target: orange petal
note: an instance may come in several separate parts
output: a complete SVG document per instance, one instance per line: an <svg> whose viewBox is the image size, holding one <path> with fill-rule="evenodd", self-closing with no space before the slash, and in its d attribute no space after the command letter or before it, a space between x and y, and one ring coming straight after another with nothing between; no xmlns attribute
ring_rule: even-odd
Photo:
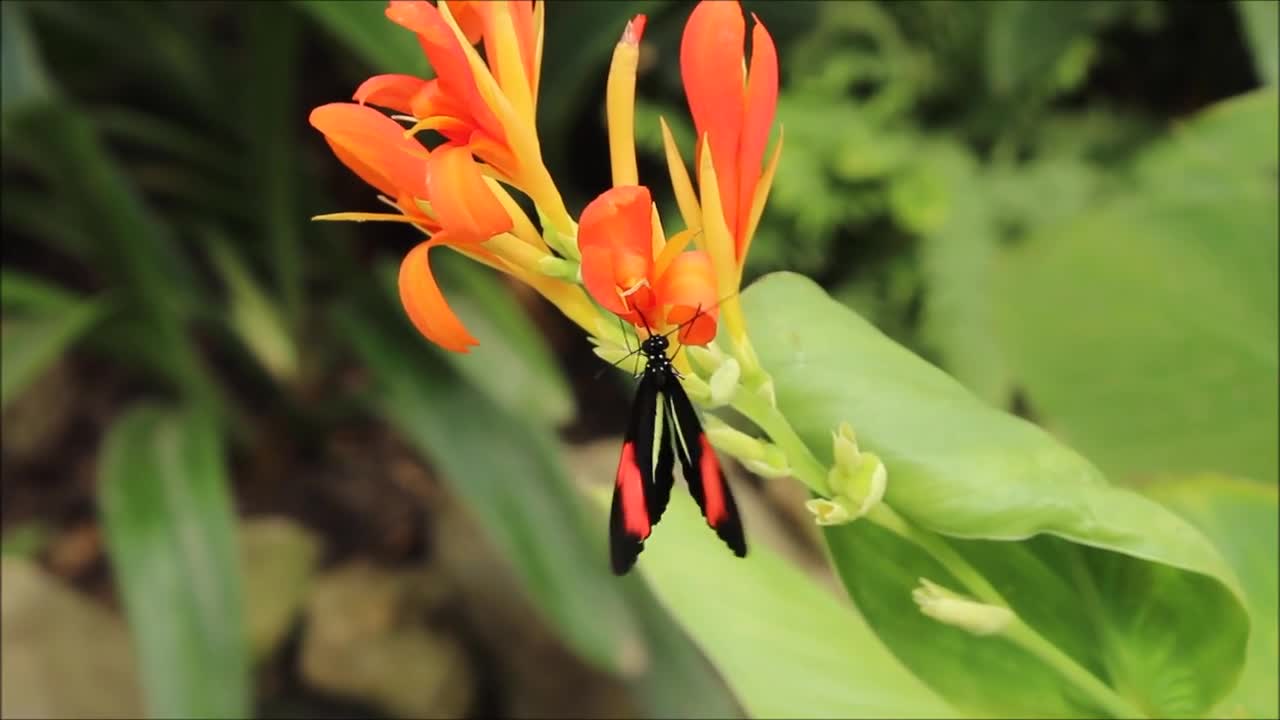
<svg viewBox="0 0 1280 720"><path fill-rule="evenodd" d="M483 3L472 0L449 0L448 6L470 44L475 45L483 38L483 21L481 15L481 7Z"/></svg>
<svg viewBox="0 0 1280 720"><path fill-rule="evenodd" d="M333 103L314 108L309 119L311 124L323 134L339 159L363 179L390 197L398 197L402 192L418 197L427 197L425 178L425 162L426 148L412 138L405 138L403 129L399 124L372 108L352 103Z"/></svg>
<svg viewBox="0 0 1280 720"><path fill-rule="evenodd" d="M417 33L420 44L437 76L440 92L449 98L455 107L465 108L467 117L461 119L484 129L496 137L503 137L500 124L481 96L465 54L455 35L436 7L423 0L391 0L385 14L392 21Z"/></svg>
<svg viewBox="0 0 1280 720"><path fill-rule="evenodd" d="M410 319L418 330L428 339L449 350L456 352L467 352L469 347L478 343L468 332L446 302L432 274L428 260L428 252L432 246L444 241L438 236L432 240L421 243L408 253L401 265L399 276L399 291L402 303Z"/></svg>
<svg viewBox="0 0 1280 720"><path fill-rule="evenodd" d="M413 76L398 74L384 74L371 77L361 84L354 93L353 98L359 105L371 104L408 114L413 114L413 98L427 86L427 81Z"/></svg>
<svg viewBox="0 0 1280 720"><path fill-rule="evenodd" d="M750 223L755 189L760 177L764 154L776 110L778 93L778 61L775 47L769 32L754 14L755 23L752 36L752 53L747 82L745 114L739 148L739 179L735 241L740 263L745 252L745 236Z"/></svg>
<svg viewBox="0 0 1280 720"><path fill-rule="evenodd" d="M617 292L614 268L614 250L605 244L582 247L581 270L584 286L593 299L603 307L613 313L622 315L629 309Z"/></svg>
<svg viewBox="0 0 1280 720"><path fill-rule="evenodd" d="M736 235L739 167L738 150L742 130L745 88L742 76L745 33L745 24L739 3L703 0L695 8L686 24L681 43L681 75L698 136L708 135L726 219L731 234Z"/></svg>
<svg viewBox="0 0 1280 720"><path fill-rule="evenodd" d="M646 186L626 185L612 188L602 193L583 209L579 222L578 239L579 249L584 251L588 246L624 247L629 254L652 258L652 202L650 192Z"/></svg>
<svg viewBox="0 0 1280 720"><path fill-rule="evenodd" d="M445 144L433 151L426 163L426 186L432 209L443 228L451 234L455 242L482 242L495 235L512 229L513 221L489 188L467 148Z"/></svg>
<svg viewBox="0 0 1280 720"><path fill-rule="evenodd" d="M684 344L703 345L715 338L719 307L714 272L710 257L703 251L691 251L678 254L658 283L658 302L669 307L666 317L667 323L681 326L679 337Z"/></svg>

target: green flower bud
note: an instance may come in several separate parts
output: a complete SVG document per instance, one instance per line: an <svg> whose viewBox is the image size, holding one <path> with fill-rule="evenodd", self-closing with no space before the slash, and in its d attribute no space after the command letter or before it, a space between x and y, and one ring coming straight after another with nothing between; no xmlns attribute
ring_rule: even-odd
<svg viewBox="0 0 1280 720"><path fill-rule="evenodd" d="M1014 613L1008 608L979 602L942 587L924 578L920 578L920 586L913 590L912 597L922 613L940 622L963 629L975 635L986 636L997 634L1006 629L1015 617Z"/></svg>
<svg viewBox="0 0 1280 720"><path fill-rule="evenodd" d="M690 357L693 363L705 374L712 374L719 369L726 356L714 341L705 346L686 346L686 352Z"/></svg>
<svg viewBox="0 0 1280 720"><path fill-rule="evenodd" d="M581 256L577 246L576 237L576 225L574 229L574 234L569 237L556 230L554 226L547 218L540 208L536 208L540 226L543 230L543 238L547 245L558 252L562 256L576 262L580 260Z"/></svg>
<svg viewBox="0 0 1280 720"><path fill-rule="evenodd" d="M706 382L696 375L690 374L683 377L682 384L690 399L702 406L707 407L712 407L712 391Z"/></svg>
<svg viewBox="0 0 1280 720"><path fill-rule="evenodd" d="M542 274L554 278L577 284L581 284L581 268L580 263L552 255L546 255L538 260L537 269Z"/></svg>
<svg viewBox="0 0 1280 720"><path fill-rule="evenodd" d="M861 456L852 427L846 422L842 422L832 434L833 444L833 456L835 466L851 469L858 467Z"/></svg>
<svg viewBox="0 0 1280 720"><path fill-rule="evenodd" d="M831 469L828 476L828 484L834 494L851 502L855 517L862 516L883 499L887 483L887 471L882 461L874 453L861 453L856 466L852 468L838 464Z"/></svg>
<svg viewBox="0 0 1280 720"><path fill-rule="evenodd" d="M785 454L781 449L771 443L762 443L764 447L764 457L759 459L744 459L740 460L747 469L760 476L767 479L777 479L792 476L792 470Z"/></svg>
<svg viewBox="0 0 1280 720"><path fill-rule="evenodd" d="M710 398L710 407L716 407L725 405L730 402L740 379L740 369L737 361L732 358L726 358L719 368L713 372L709 380Z"/></svg>
<svg viewBox="0 0 1280 720"><path fill-rule="evenodd" d="M849 508L847 498L836 497L832 499L817 498L806 501L805 506L815 517L815 522L821 526L830 526L848 523L856 519L856 515Z"/></svg>

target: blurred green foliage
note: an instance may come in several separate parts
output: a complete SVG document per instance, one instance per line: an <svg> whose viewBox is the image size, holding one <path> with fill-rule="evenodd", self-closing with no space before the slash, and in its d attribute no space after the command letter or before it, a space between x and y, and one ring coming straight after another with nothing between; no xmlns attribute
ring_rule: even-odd
<svg viewBox="0 0 1280 720"><path fill-rule="evenodd" d="M309 107L346 98L372 72L428 73L417 43L382 17L383 2L0 2L5 259L0 281L0 403L7 407L66 352L128 378L144 405L117 410L99 465L102 512L120 596L139 639L152 714L239 715L252 700L236 605L240 594L227 500L238 467L285 434L296 447L319 446L348 418L375 418L406 439L483 525L546 620L582 658L628 679L641 707L658 716L736 712L729 687L749 714L772 714L810 698L831 713L942 714L950 709L923 691L904 706L873 703L851 690L930 685L954 707L998 713L1045 711L1013 697L997 704L954 656L913 652L910 637L935 633L966 659L975 639L954 637L882 595L927 563L863 527L856 552L867 554L863 586L849 582L866 623L770 555L753 556L733 595L745 604L728 614L711 602L712 559L655 543L652 582L661 607L636 577L618 585L604 571L601 527L570 486L554 433L582 414L561 360L587 348L547 339L565 335L500 280L465 263L438 263L449 298L483 345L468 357L444 354L412 334L386 279L414 238L400 228L308 222L314 213L373 207L372 194L340 166L305 120ZM1219 547L1241 581L1254 621L1242 682L1214 711L1274 716L1275 552L1274 502L1277 423L1276 2L1197 6L1153 2L901 2L748 2L778 40L784 81L778 112L787 143L747 274L793 269L811 277L889 336L938 365L990 406L1028 416L1119 481L1133 484L1189 519ZM637 121L643 176L670 212L656 117L665 116L686 154L693 144L676 61L687 3L561 2L549 6L539 123L548 164L575 209L608 183L602 103L608 57L626 18L648 12ZM1179 628L1202 611L1206 632L1243 627L1218 582L1043 537L1030 544L972 542L972 560L1025 571L1020 603L1081 580L1066 565L1139 594L1157 583L1203 583L1168 614ZM1132 606L1100 609L1121 625L1115 644L1075 649L1161 714L1198 712L1233 682L1231 666L1189 679L1218 646L1170 650ZM937 466L910 481L922 426L941 438L950 426L905 400L897 416L870 357L857 381L884 412L866 420L869 434L901 449L889 491L929 512L928 492L957 478L981 487L980 467ZM1055 508L1019 505L1009 497L1010 540ZM1079 541L1147 557L1134 539L1114 543L1080 517ZM1026 660L1003 646L988 647L992 665L1022 670ZM803 606L807 626L750 624ZM812 644L824 640L871 647L861 659ZM991 507L932 507L956 524ZM963 430L996 443L1007 417ZM1058 692L1042 668L1021 692ZM916 366L889 358L882 378L909 377ZM763 662L774 650L790 664L782 677ZM363 387L343 380L354 364L371 376ZM1080 712L1078 698L1059 697L1054 712ZM818 417L809 434L827 433L834 418ZM668 541L688 525L673 513ZM1065 628L1054 639L1090 644Z"/></svg>

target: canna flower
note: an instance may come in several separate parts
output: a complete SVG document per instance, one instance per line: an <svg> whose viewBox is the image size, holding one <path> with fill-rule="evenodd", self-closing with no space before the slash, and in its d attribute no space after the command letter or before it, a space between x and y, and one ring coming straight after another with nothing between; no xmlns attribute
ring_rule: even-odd
<svg viewBox="0 0 1280 720"><path fill-rule="evenodd" d="M776 146L767 168L761 167L776 108L778 76L776 52L767 30L757 21L753 31L753 51L748 72L744 60L745 24L737 2L701 2L694 10L684 32L681 50L682 75L699 139L695 152L700 194L696 194L668 128L662 123L670 175L686 230L667 240L658 224L647 190L638 184L634 142L634 92L639 43L645 26L645 16L637 15L626 27L613 55L606 95L613 185L584 210L579 230L583 282L600 306L651 332L694 319L693 327L681 327L681 339L688 344L704 344L714 338L721 308L743 367L753 376L760 374L736 297L741 280L743 262L769 190L782 143ZM699 250L684 252L684 244L697 237ZM725 81L738 75L742 82Z"/></svg>

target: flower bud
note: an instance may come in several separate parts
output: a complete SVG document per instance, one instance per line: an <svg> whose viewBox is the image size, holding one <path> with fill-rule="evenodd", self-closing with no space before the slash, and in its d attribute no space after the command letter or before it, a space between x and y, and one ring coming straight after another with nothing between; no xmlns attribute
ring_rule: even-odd
<svg viewBox="0 0 1280 720"><path fill-rule="evenodd" d="M838 467L856 468L860 461L860 452L856 442L855 434L848 422L842 422L832 434L833 442L833 451L834 465Z"/></svg>
<svg viewBox="0 0 1280 720"><path fill-rule="evenodd" d="M719 369L726 356L714 341L704 346L686 345L686 352L698 368L704 374L712 374Z"/></svg>
<svg viewBox="0 0 1280 720"><path fill-rule="evenodd" d="M581 267L579 263L552 255L547 255L540 258L537 263L537 271L544 275L571 283L581 283L580 277Z"/></svg>
<svg viewBox="0 0 1280 720"><path fill-rule="evenodd" d="M887 484L887 472L882 461L874 453L861 453L856 465L852 468L838 464L830 470L828 477L828 484L834 494L851 502L855 517L862 516L883 499Z"/></svg>
<svg viewBox="0 0 1280 720"><path fill-rule="evenodd" d="M705 407L712 407L712 391L706 382L696 375L692 374L688 374L682 378L682 384L690 399L696 403Z"/></svg>
<svg viewBox="0 0 1280 720"><path fill-rule="evenodd" d="M853 521L856 517L850 510L846 499L839 497L831 499L817 498L806 501L805 506L815 517L815 522L821 526L829 526L843 524Z"/></svg>
<svg viewBox="0 0 1280 720"><path fill-rule="evenodd" d="M780 448L770 443L762 443L764 447L764 457L757 459L746 459L740 460L746 468L761 477L768 479L777 479L792 476L792 470L785 454Z"/></svg>
<svg viewBox="0 0 1280 720"><path fill-rule="evenodd" d="M712 374L709 381L710 397L710 407L717 407L729 404L740 380L740 370L737 360L728 357Z"/></svg>
<svg viewBox="0 0 1280 720"><path fill-rule="evenodd" d="M924 578L920 578L920 586L913 590L912 597L922 613L940 622L957 627L979 636L986 636L1000 633L1007 628L1016 616L1009 608L982 603L944 588Z"/></svg>

